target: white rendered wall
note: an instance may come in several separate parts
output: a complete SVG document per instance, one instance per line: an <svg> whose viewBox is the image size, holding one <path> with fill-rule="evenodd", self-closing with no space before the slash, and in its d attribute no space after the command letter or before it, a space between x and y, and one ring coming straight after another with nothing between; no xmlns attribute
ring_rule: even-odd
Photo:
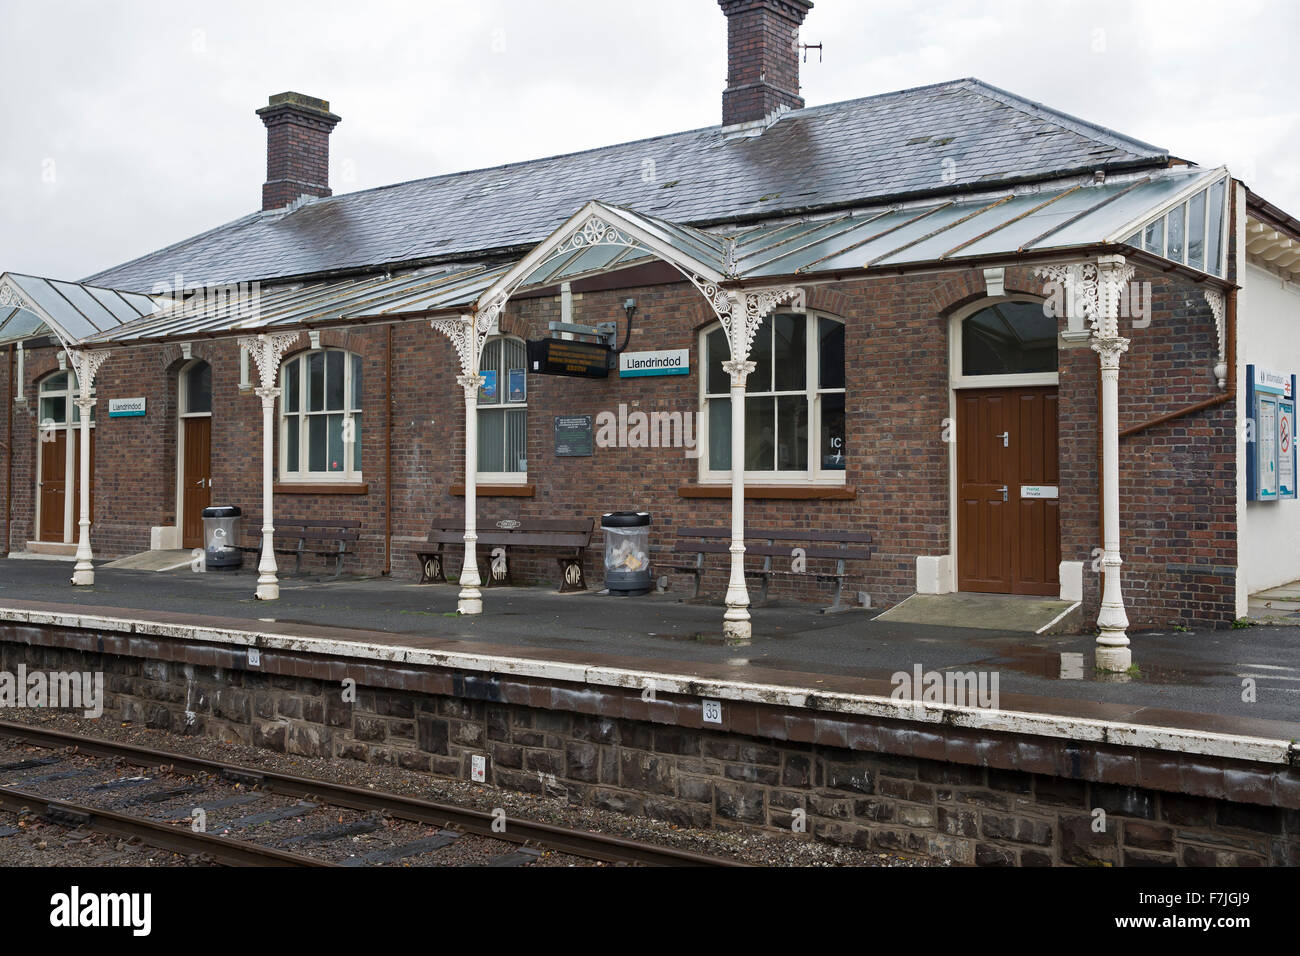
<svg viewBox="0 0 1300 956"><path fill-rule="evenodd" d="M1255 364L1277 371L1300 375L1300 284L1285 282L1275 274L1247 263L1238 302L1238 368L1242 416L1250 413L1244 406L1246 364ZM1246 502L1244 527L1239 544L1239 569L1246 593L1254 593L1300 580L1300 499L1273 502ZM1244 464L1239 479L1245 485Z"/></svg>

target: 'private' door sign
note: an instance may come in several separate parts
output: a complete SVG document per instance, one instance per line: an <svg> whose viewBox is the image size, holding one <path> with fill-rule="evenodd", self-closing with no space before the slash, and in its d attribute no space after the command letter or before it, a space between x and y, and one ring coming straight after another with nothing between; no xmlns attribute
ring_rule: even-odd
<svg viewBox="0 0 1300 956"><path fill-rule="evenodd" d="M1058 486L1021 485L1020 494L1021 499L1039 500L1044 499L1058 499Z"/></svg>

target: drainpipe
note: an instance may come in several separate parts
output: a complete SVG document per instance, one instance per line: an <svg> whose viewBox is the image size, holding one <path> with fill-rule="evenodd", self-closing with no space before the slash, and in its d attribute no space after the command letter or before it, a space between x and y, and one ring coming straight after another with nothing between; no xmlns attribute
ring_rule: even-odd
<svg viewBox="0 0 1300 956"><path fill-rule="evenodd" d="M6 429L6 440L4 450L6 461L4 538L0 550L0 556L8 557L10 548L12 501L13 412L14 404L15 345L11 343L8 352L8 372L6 382L6 409L5 413Z"/></svg>
<svg viewBox="0 0 1300 956"><path fill-rule="evenodd" d="M392 489L392 422L393 418L392 405L393 397L391 377L392 373L392 324L387 324L385 387L386 391L385 440L385 497L384 564L382 574L387 575L391 574L391 549L392 527L391 517Z"/></svg>

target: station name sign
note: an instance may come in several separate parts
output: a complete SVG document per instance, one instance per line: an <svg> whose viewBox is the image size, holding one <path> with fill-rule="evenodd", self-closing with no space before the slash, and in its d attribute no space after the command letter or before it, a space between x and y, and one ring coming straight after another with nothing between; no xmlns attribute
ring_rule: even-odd
<svg viewBox="0 0 1300 956"><path fill-rule="evenodd" d="M527 342L529 369L535 374L541 374L593 378L608 378L610 349L605 346L581 341L552 338Z"/></svg>
<svg viewBox="0 0 1300 956"><path fill-rule="evenodd" d="M137 397L135 398L118 398L109 400L109 418L130 417L143 417L146 413L146 397Z"/></svg>
<svg viewBox="0 0 1300 956"><path fill-rule="evenodd" d="M689 349L620 353L620 377L660 376L689 374Z"/></svg>

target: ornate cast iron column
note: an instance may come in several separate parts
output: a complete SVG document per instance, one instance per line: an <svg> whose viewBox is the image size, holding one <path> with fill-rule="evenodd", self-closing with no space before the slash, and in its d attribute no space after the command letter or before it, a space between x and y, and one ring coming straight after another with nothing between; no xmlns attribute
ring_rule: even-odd
<svg viewBox="0 0 1300 956"><path fill-rule="evenodd" d="M465 403L465 551L460 582L461 590L458 596L458 612L466 615L482 613L481 579L478 570L475 545L476 539L477 415L478 392L485 380L479 369L483 346L507 300L507 296L503 295L476 313L463 315L456 319L431 319L431 326L448 337L456 349L460 362L461 374L456 381L463 388Z"/></svg>
<svg viewBox="0 0 1300 956"><path fill-rule="evenodd" d="M78 543L74 571L70 582L78 587L94 585L93 555L90 540L90 418L97 399L91 394L95 377L100 367L109 354L109 350L81 351L69 349L68 353L77 382L77 396L74 401L80 412L80 468L78 477L80 506Z"/></svg>
<svg viewBox="0 0 1300 956"><path fill-rule="evenodd" d="M1122 255L1099 256L1096 261L1038 268L1037 273L1057 283L1064 289L1068 308L1090 320L1092 329L1091 347L1100 356L1101 394L1103 513L1102 567L1104 578L1095 654L1097 668L1120 673L1128 670L1133 660L1126 631L1129 624L1124 603L1121 581L1121 553L1118 388L1120 357L1128 348L1130 340L1119 335L1119 306L1134 273L1134 267L1127 265Z"/></svg>
<svg viewBox="0 0 1300 956"><path fill-rule="evenodd" d="M274 424L275 401L281 391L277 384L280 366L284 354L300 336L299 332L262 334L239 339L239 344L245 348L257 367L260 378L260 386L253 389L262 402L263 416L263 504L262 549L258 566L259 576L257 581L256 598L263 600L274 600L279 598L277 567L274 555L273 488Z"/></svg>

